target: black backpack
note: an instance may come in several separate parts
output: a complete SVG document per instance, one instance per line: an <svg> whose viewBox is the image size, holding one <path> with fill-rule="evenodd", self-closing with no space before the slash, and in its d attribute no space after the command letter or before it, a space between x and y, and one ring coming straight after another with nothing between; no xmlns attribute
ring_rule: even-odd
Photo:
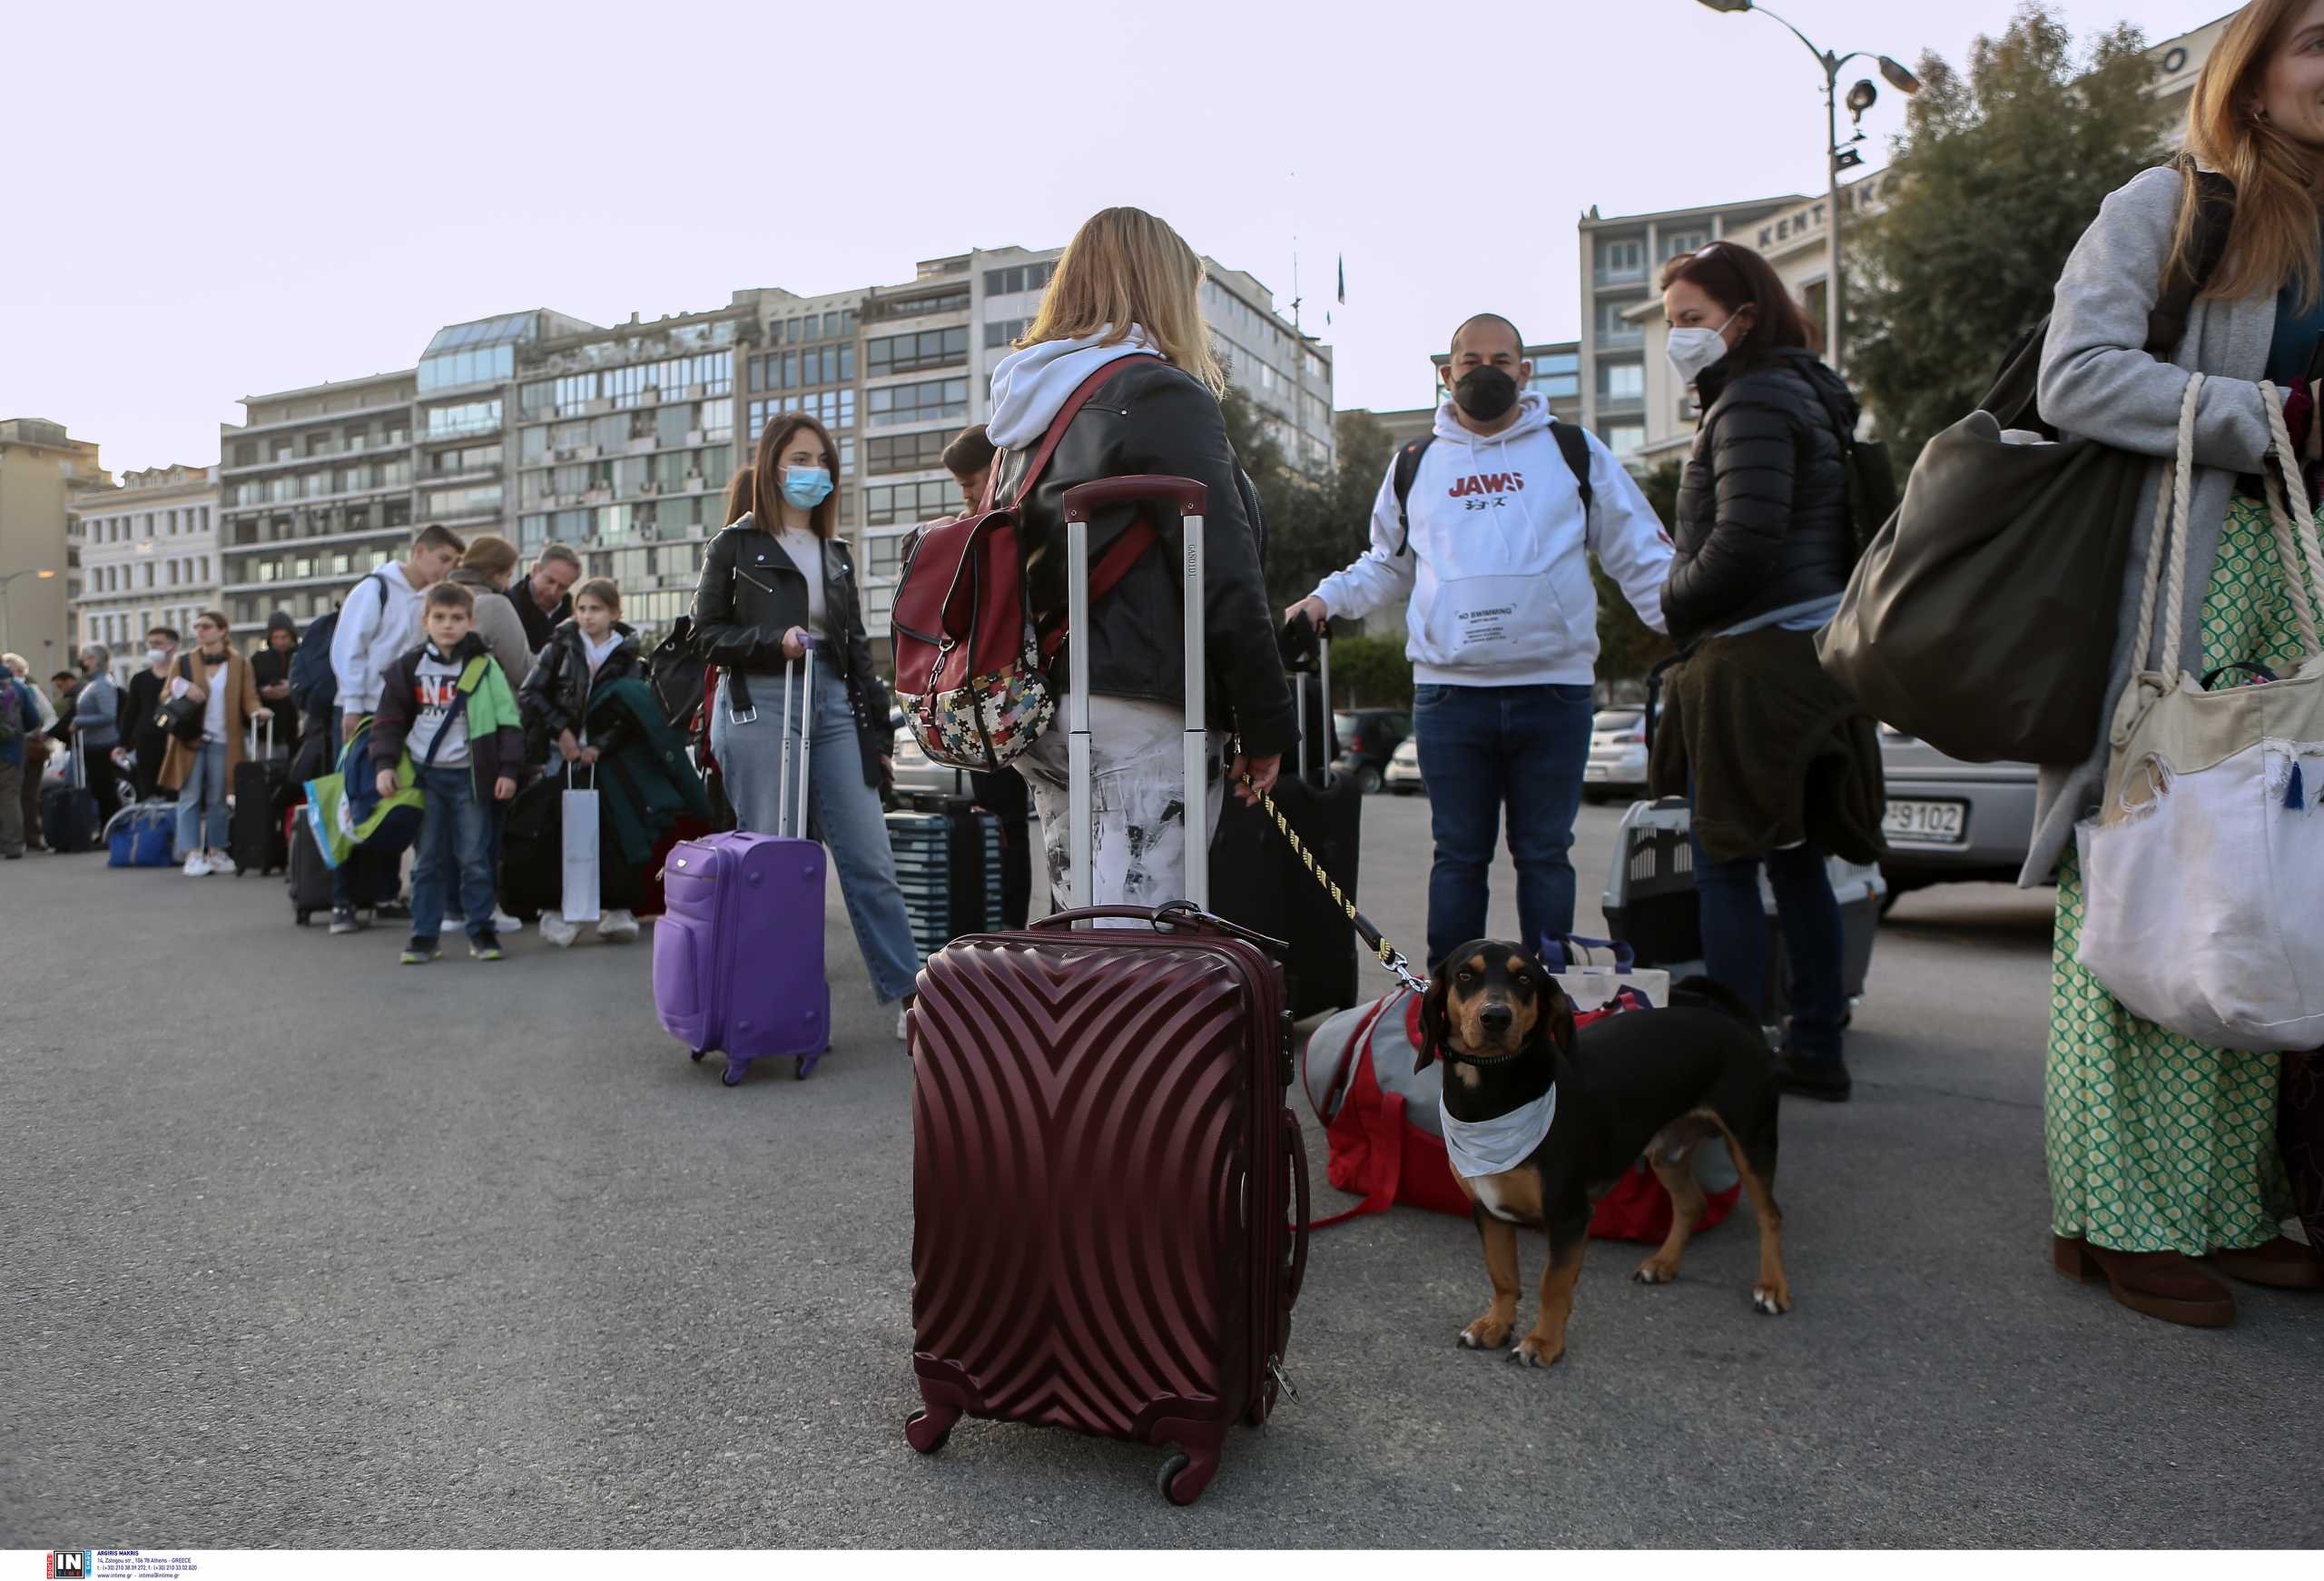
<svg viewBox="0 0 2324 1581"><path fill-rule="evenodd" d="M337 684L331 663L331 648L337 625L344 608L344 599L340 607L316 617L306 628L292 654L288 677L294 700L305 716L327 717L336 704ZM357 590L374 579L380 583L383 617L387 598L385 578L375 570L358 582Z"/></svg>
<svg viewBox="0 0 2324 1581"><path fill-rule="evenodd" d="M1410 534L1408 499L1423 457L1436 438L1432 432L1401 447L1393 465L1393 481L1402 537L1396 553L1400 557L1408 551ZM1586 432L1577 425L1552 420L1550 427L1562 458L1576 480L1585 518L1592 504L1593 492L1589 475L1590 462Z"/></svg>

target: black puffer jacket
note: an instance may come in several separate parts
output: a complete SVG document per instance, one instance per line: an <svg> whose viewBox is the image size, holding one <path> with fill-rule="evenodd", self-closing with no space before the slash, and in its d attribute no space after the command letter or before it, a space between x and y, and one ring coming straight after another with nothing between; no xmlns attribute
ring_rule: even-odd
<svg viewBox="0 0 2324 1581"><path fill-rule="evenodd" d="M735 707L751 706L753 692L773 679L773 703L781 703L782 636L793 627L807 627L810 617L807 585L787 549L746 514L712 540L705 554L692 612L695 649L703 658L725 669ZM872 666L852 552L844 541L835 538L823 541L822 588L825 613L838 640L816 649L817 669L832 666L846 682L855 720L865 785L878 786L882 779L880 759L894 751L886 692Z"/></svg>
<svg viewBox="0 0 2324 1581"><path fill-rule="evenodd" d="M626 678L644 678L644 661L636 633L629 625L617 621L612 628L620 640L604 660L593 680L588 665L585 639L576 620L569 618L556 626L527 674L517 698L524 723L527 759L535 764L547 762L556 738L567 728L579 735L593 689ZM594 742L605 754L618 749L619 740L600 738Z"/></svg>
<svg viewBox="0 0 2324 1581"><path fill-rule="evenodd" d="M1257 506L1227 439L1218 400L1193 376L1157 359L1134 358L1097 390L1072 420L1029 499L1020 502L1029 592L1037 618L1060 617L1066 607L1062 497L1081 482L1122 475L1154 474L1191 478L1208 486L1205 534L1206 657L1213 725L1231 727L1254 757L1290 753L1299 739L1290 690L1282 668L1261 574ZM1183 705L1183 609L1174 531L1165 530L1156 549L1144 554L1091 612L1092 630L1071 638L1088 641L1092 693ZM1137 507L1127 504L1099 511L1091 520L1091 563L1133 522ZM1010 453L996 495L1012 499L1030 452ZM1065 653L1059 650L1052 680L1061 696L1066 685Z"/></svg>
<svg viewBox="0 0 2324 1581"><path fill-rule="evenodd" d="M1768 361L1736 370L1724 361L1702 375L1696 387L1706 410L1678 495L1674 559L1663 595L1670 637L1683 647L1756 616L1843 592L1854 561L1839 424L1853 431L1858 404L1840 378L1807 351L1785 350Z"/></svg>

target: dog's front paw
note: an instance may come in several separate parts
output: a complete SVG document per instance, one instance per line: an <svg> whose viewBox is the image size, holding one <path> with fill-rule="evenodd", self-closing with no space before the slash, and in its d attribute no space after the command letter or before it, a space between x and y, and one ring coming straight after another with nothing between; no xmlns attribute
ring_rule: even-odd
<svg viewBox="0 0 2324 1581"><path fill-rule="evenodd" d="M1676 1260L1666 1260L1658 1254L1644 1260L1633 1272L1632 1279L1634 1282L1649 1285L1664 1284L1675 1281L1679 1275Z"/></svg>
<svg viewBox="0 0 2324 1581"><path fill-rule="evenodd" d="M1553 1341L1529 1334L1511 1354L1509 1359L1513 1364L1530 1368L1548 1368L1561 1361L1566 1351L1562 1339Z"/></svg>
<svg viewBox="0 0 2324 1581"><path fill-rule="evenodd" d="M1460 1332L1457 1342L1461 1348L1482 1350L1497 1349L1507 1344L1513 1328L1513 1321L1489 1314L1473 1322Z"/></svg>
<svg viewBox="0 0 2324 1581"><path fill-rule="evenodd" d="M1792 1300L1787 1280L1778 1279L1772 1280L1763 1280L1754 1286L1752 1299L1755 1310L1763 1315L1781 1315L1790 1310Z"/></svg>

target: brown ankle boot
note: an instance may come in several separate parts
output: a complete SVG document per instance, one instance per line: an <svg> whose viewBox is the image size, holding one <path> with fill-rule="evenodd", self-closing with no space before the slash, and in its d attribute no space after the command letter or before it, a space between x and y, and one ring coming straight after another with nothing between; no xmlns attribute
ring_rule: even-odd
<svg viewBox="0 0 2324 1581"><path fill-rule="evenodd" d="M2324 1260L2309 1248L2280 1235L2259 1248L2214 1250L2209 1260L2221 1272L2247 1283L2285 1290L2324 1290Z"/></svg>
<svg viewBox="0 0 2324 1581"><path fill-rule="evenodd" d="M2161 1320L2197 1327L2224 1327L2234 1321L2235 1305L2231 1292L2193 1260L2175 1252L2128 1253L2093 1245L2083 1240L2053 1236L2053 1264L2060 1272L2079 1281L2104 1277L2116 1301L2129 1309Z"/></svg>

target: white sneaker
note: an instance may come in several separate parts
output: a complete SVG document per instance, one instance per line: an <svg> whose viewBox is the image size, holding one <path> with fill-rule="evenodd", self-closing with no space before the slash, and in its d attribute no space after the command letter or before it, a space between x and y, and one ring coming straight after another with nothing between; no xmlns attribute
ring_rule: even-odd
<svg viewBox="0 0 2324 1581"><path fill-rule="evenodd" d="M540 933L545 941L559 948L569 948L577 936L578 930L557 912L550 911L542 913L538 924Z"/></svg>
<svg viewBox="0 0 2324 1581"><path fill-rule="evenodd" d="M525 924L522 921L508 914L496 907L493 915L493 927L496 934L503 937L522 932Z"/></svg>
<svg viewBox="0 0 2324 1581"><path fill-rule="evenodd" d="M897 1039L909 1044L910 1039L910 1030L911 1006L905 1006L900 1009L896 1030Z"/></svg>
<svg viewBox="0 0 2324 1581"><path fill-rule="evenodd" d="M610 943L631 943L638 937L641 926L634 914L626 910L610 909L605 913L598 924L599 936Z"/></svg>
<svg viewBox="0 0 2324 1581"><path fill-rule="evenodd" d="M203 853L197 850L189 854L184 862L182 871L187 876L210 876L212 870Z"/></svg>

